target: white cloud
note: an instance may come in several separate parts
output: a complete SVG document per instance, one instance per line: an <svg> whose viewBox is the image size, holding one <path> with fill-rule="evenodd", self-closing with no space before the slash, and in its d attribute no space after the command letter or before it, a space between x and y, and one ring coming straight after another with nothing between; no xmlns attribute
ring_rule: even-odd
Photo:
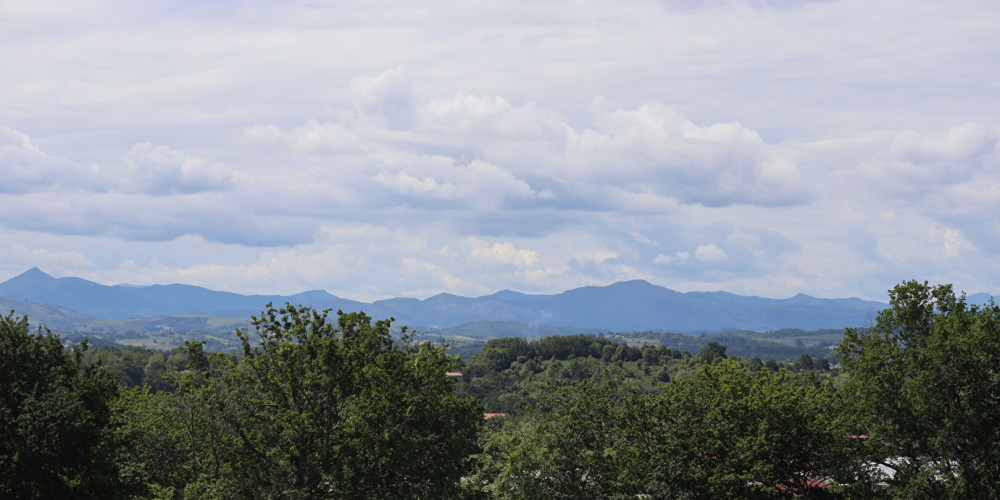
<svg viewBox="0 0 1000 500"><path fill-rule="evenodd" d="M84 183L87 172L67 161L47 155L25 134L6 125L0 124L0 193L22 193L37 189L44 189L57 185L72 186Z"/></svg>
<svg viewBox="0 0 1000 500"><path fill-rule="evenodd" d="M254 142L263 145L281 145L296 153L358 153L363 151L363 144L360 138L344 125L331 122L320 122L310 119L303 125L286 132L273 125L255 125L244 129L244 134Z"/></svg>
<svg viewBox="0 0 1000 500"><path fill-rule="evenodd" d="M952 126L943 136L928 135L909 130L896 133L884 148L868 158L861 159L856 169L850 168L843 170L848 175L859 175L863 181L880 183L891 192L904 193L937 189L945 185L958 184L985 173L995 175L995 172L982 172L983 168L989 164L998 165L998 132L974 123Z"/></svg>
<svg viewBox="0 0 1000 500"><path fill-rule="evenodd" d="M421 119L420 127L447 140L451 135L478 141L516 140L528 140L533 141L553 139L560 140L565 136L567 125L561 121L555 113L530 106L515 107L503 97L471 95L462 91L450 98L444 99L433 99L426 103L421 110Z"/></svg>
<svg viewBox="0 0 1000 500"><path fill-rule="evenodd" d="M527 199L550 196L546 193L539 193L533 190L529 184L497 166L477 159L466 165L456 165L452 159L441 157L429 158L412 158L396 172L382 171L372 178L375 183L409 197L447 202L460 201L471 205L492 208L501 206L505 199Z"/></svg>
<svg viewBox="0 0 1000 500"><path fill-rule="evenodd" d="M537 265L539 261L539 256L537 252L529 250L518 250L509 242L495 243L491 244L471 235L466 241L467 245L470 249L470 257L476 261L489 264L510 264L519 268L531 268Z"/></svg>
<svg viewBox="0 0 1000 500"><path fill-rule="evenodd" d="M400 129L409 127L414 119L414 101L413 80L408 68L403 65L384 71L374 78L368 77L356 77L351 81L350 91L353 98L355 107L363 117L374 116L380 118L391 129Z"/></svg>
<svg viewBox="0 0 1000 500"><path fill-rule="evenodd" d="M942 162L956 162L974 160L984 155L995 151L997 147L998 134L994 131L975 123L967 123L962 125L951 127L943 139L923 136L913 131L906 131L896 135L890 147L889 153L893 157L915 164L924 164Z"/></svg>
<svg viewBox="0 0 1000 500"><path fill-rule="evenodd" d="M95 267L95 262L79 252L70 250L51 251L44 248L30 248L22 243L15 243L4 247L0 247L0 258L3 262L5 270L19 273L31 267L41 267L52 273L70 272L91 269Z"/></svg>
<svg viewBox="0 0 1000 500"><path fill-rule="evenodd" d="M714 244L706 244L704 245L699 245L693 253L693 257L698 260L705 261L722 261L727 259L726 252L718 247Z"/></svg>
<svg viewBox="0 0 1000 500"><path fill-rule="evenodd" d="M690 252L679 251L671 256L660 253L659 252L653 260L655 264L665 265L663 264L678 263L683 263L687 261L692 257Z"/></svg>
<svg viewBox="0 0 1000 500"><path fill-rule="evenodd" d="M943 253L946 258L956 258L969 251L974 251L975 249L962 235L960 231L952 228L948 228L944 230L943 239Z"/></svg>
<svg viewBox="0 0 1000 500"><path fill-rule="evenodd" d="M757 133L737 123L718 123L702 127L691 122L676 110L652 100L633 110L620 109L597 118L597 128L574 132L568 141L566 175L574 174L593 181L619 183L625 186L638 184L657 193L677 198L686 203L696 203L714 206L745 203L767 205L783 205L799 203L807 198L814 187L803 181L793 160L776 148L765 144Z"/></svg>
<svg viewBox="0 0 1000 500"><path fill-rule="evenodd" d="M119 174L118 180L126 192L141 192L156 195L186 194L224 189L230 186L231 175L227 168L220 164L212 164L201 158L171 149L165 146L155 146L148 142L134 145L122 161L122 168L109 168L111 175Z"/></svg>

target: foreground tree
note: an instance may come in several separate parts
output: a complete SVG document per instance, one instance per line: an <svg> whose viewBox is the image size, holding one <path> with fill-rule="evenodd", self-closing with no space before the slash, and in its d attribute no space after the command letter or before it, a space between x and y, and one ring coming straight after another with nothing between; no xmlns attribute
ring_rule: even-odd
<svg viewBox="0 0 1000 500"><path fill-rule="evenodd" d="M676 452L682 456L685 466L676 468L675 486L700 498L739 498L826 494L824 482L831 477L836 482L850 479L854 459L848 438L837 423L835 390L811 373L801 375L763 370L751 372L735 360L728 359L705 365L689 379L669 384L652 411L666 427L671 429ZM671 485L664 482L662 491L670 491Z"/></svg>
<svg viewBox="0 0 1000 500"><path fill-rule="evenodd" d="M878 469L868 468L873 481L887 482L890 495L901 498L1000 498L1000 357L1000 308L993 301L982 307L968 304L963 297L956 297L950 285L931 286L910 280L897 286L890 293L890 307L880 312L874 325L866 329L847 329L844 341L839 347L844 368L852 376L846 390L855 401L856 434L869 434L870 458L890 474L880 475Z"/></svg>
<svg viewBox="0 0 1000 500"><path fill-rule="evenodd" d="M107 427L110 415L108 403L118 391L115 377L98 366L86 366L81 360L87 343L66 350L58 336L49 332L30 334L27 317L15 318L12 313L0 317L0 498L108 498L122 493L115 482L116 472L106 448Z"/></svg>
<svg viewBox="0 0 1000 500"><path fill-rule="evenodd" d="M338 314L336 325L327 321L327 313L290 305L280 308L270 307L252 320L258 339L240 331L242 356L215 354L206 362L200 345L189 346L191 370L178 379L179 390L172 394L132 394L135 412L169 413L170 418L146 418L145 422L161 422L148 429L137 429L127 437L135 442L165 442L160 448L145 448L145 454L174 449L170 457L137 456L132 462L147 470L159 460L176 465L157 487L172 489L174 495L261 498L438 498L456 496L460 478L469 471L470 458L483 413L475 399L455 397L445 372L454 368L458 360L432 344L414 345L405 331L396 343L390 333L390 321L375 321L362 313ZM173 398L168 406L148 402L147 397Z"/></svg>
<svg viewBox="0 0 1000 500"><path fill-rule="evenodd" d="M517 417L492 418L481 439L483 453L479 455L476 474L466 481L466 486L480 496L507 499L542 498L610 498L626 495L618 479L622 469L613 452L614 443L621 437L621 401L616 395L617 386L613 383L600 384L588 380L554 389L542 400L542 408L525 411Z"/></svg>

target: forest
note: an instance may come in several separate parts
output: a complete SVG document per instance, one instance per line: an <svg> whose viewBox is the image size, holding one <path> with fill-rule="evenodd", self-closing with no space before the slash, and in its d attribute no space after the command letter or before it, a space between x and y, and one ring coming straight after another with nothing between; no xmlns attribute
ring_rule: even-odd
<svg viewBox="0 0 1000 500"><path fill-rule="evenodd" d="M239 331L237 352L211 352L199 341L168 351L71 342L43 329L32 331L25 316L0 315L0 498L832 498L1000 498L1000 308L995 303L972 305L948 286L908 281L890 290L890 306L864 328L846 328L833 360L802 353L793 364L732 355L724 342L710 341L694 353L651 343L639 347L594 335L551 336L533 340L509 337L489 340L465 362L440 344L419 341L405 329L394 335L392 320L375 320L361 312L335 314L295 305L270 306Z"/></svg>

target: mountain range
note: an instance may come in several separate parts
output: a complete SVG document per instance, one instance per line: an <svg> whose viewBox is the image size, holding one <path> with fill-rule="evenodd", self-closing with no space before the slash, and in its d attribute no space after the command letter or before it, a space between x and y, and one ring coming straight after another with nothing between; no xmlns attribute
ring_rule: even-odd
<svg viewBox="0 0 1000 500"><path fill-rule="evenodd" d="M800 294L784 300L741 295L724 292L678 292L640 280L620 282L605 286L588 286L550 295L526 294L507 290L475 298L441 294L425 299L395 298L367 303L337 297L324 291L310 291L288 296L274 295L245 295L180 284L142 286L120 285L109 286L74 277L54 278L35 267L0 284L0 306L14 309L20 314L41 313L43 305L69 321L76 315L91 318L139 318L176 315L204 315L246 319L261 312L267 302L310 305L316 308L350 311L362 310L376 319L394 317L400 325L442 329L473 322L501 322L620 331L659 330L696 333L731 329L765 331L784 328L817 329L867 325L886 304L856 298L822 299Z"/></svg>

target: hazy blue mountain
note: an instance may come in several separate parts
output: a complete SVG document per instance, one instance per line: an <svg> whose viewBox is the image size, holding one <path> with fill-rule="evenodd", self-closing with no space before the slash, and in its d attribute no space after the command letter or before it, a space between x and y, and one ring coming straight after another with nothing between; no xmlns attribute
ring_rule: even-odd
<svg viewBox="0 0 1000 500"><path fill-rule="evenodd" d="M993 296L987 293L977 293L965 296L968 303L982 306L988 304L990 300L995 298Z"/></svg>
<svg viewBox="0 0 1000 500"><path fill-rule="evenodd" d="M0 297L0 314L5 316L13 310L17 319L27 314L32 331L39 326L44 326L53 330L65 331L74 329L88 322L91 318L60 306L48 305Z"/></svg>
<svg viewBox="0 0 1000 500"><path fill-rule="evenodd" d="M459 324L483 322L514 322L527 324L598 329L612 331L666 330L680 332L696 332L741 329L763 331L784 328L816 329L866 325L885 304L857 299L820 299L801 294L788 299L774 299L740 296L725 292L699 292L681 293L639 280L617 283L602 287L590 286L571 290L555 295L531 295L508 291L477 298L469 298L443 294L421 301L407 302L405 308L370 309L377 316L393 316L407 324L444 328ZM390 305L379 301L374 306Z"/></svg>
<svg viewBox="0 0 1000 500"><path fill-rule="evenodd" d="M94 318L138 318L156 316L191 314L244 318L260 313L267 301L277 304L288 302L347 311L363 310L376 319L395 317L397 324L438 328L481 322L493 322L620 331L664 330L678 332L698 332L737 329L764 331L785 328L817 329L867 325L886 304L858 299L820 299L802 294L786 299L741 296L726 292L678 292L640 280L579 288L552 295L536 295L507 291L474 298L440 294L426 299L396 298L367 303L340 298L322 291L311 291L290 296L268 295L244 295L179 284L144 286L106 286L78 278L53 278L36 267L0 285L0 298L61 307Z"/></svg>
<svg viewBox="0 0 1000 500"><path fill-rule="evenodd" d="M253 314L259 314L269 301L279 305L285 302L300 303L322 303L330 307L354 310L363 307L362 303L339 298L322 291L310 291L290 296L268 295L245 295L210 290L202 287L181 284L140 286L106 286L78 278L54 278L35 267L0 284L0 297L42 304L61 306L90 317L123 319L183 314L211 315L229 317L248 317Z"/></svg>

